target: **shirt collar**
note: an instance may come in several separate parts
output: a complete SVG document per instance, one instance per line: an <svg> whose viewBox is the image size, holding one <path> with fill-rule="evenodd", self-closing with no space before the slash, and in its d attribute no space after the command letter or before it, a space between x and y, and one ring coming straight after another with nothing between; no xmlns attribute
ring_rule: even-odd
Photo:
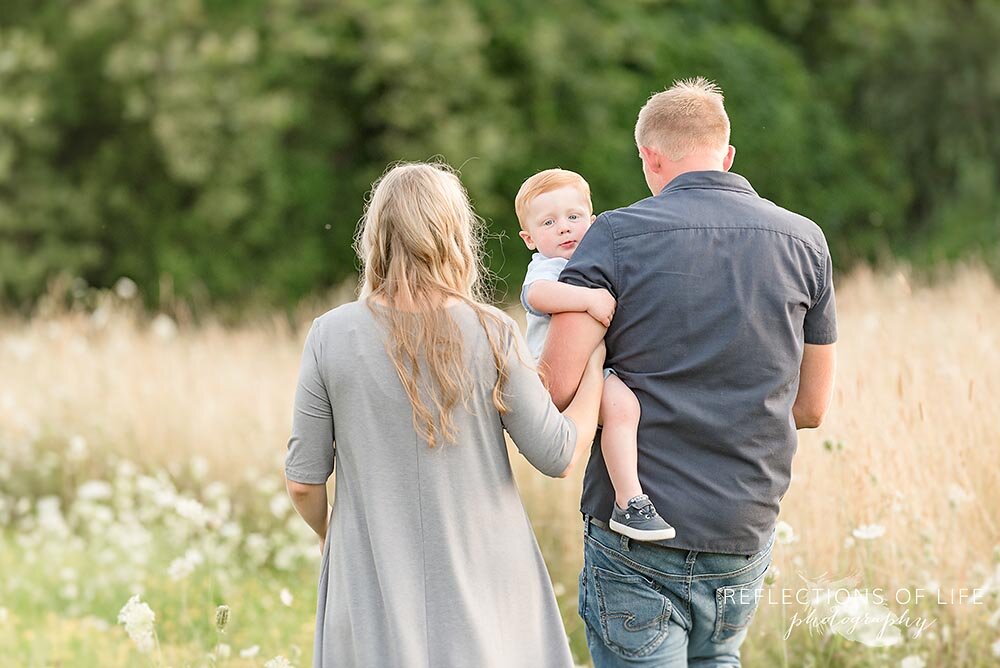
<svg viewBox="0 0 1000 668"><path fill-rule="evenodd" d="M756 196L758 195L747 180L741 175L729 172L712 170L708 171L694 171L682 173L674 178L660 191L660 195L665 195L671 192L687 189L707 189L735 191Z"/></svg>

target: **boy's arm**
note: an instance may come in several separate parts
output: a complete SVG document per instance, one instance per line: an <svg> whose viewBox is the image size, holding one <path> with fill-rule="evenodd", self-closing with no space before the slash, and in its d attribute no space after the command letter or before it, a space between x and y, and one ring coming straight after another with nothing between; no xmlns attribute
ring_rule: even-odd
<svg viewBox="0 0 1000 668"><path fill-rule="evenodd" d="M609 326L615 310L616 301L606 289L594 289L566 284L556 281L541 279L531 283L525 293L525 299L532 309L539 312L551 314L570 312L588 313L605 327Z"/></svg>

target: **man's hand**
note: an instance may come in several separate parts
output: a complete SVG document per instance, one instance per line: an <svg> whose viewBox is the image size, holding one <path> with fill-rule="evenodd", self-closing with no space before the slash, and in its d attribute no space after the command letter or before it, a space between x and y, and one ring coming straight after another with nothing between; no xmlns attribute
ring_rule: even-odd
<svg viewBox="0 0 1000 668"><path fill-rule="evenodd" d="M616 301L608 290L601 288L589 290L587 313L600 323L607 329L610 325L616 309Z"/></svg>

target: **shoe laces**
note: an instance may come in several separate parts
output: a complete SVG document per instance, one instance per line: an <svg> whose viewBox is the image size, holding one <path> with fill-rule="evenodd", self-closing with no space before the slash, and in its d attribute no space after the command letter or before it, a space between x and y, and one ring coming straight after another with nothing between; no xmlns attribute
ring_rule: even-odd
<svg viewBox="0 0 1000 668"><path fill-rule="evenodd" d="M652 502L647 499L643 499L635 504L630 504L630 509L639 514L645 519L650 520L658 515Z"/></svg>

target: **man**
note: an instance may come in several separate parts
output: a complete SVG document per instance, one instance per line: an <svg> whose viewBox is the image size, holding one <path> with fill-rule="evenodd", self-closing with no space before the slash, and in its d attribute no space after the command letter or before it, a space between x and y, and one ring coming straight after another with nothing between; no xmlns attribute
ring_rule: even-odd
<svg viewBox="0 0 1000 668"><path fill-rule="evenodd" d="M606 529L614 495L597 440L586 471L581 506L585 524L585 566L581 575L580 608L595 666L739 666L739 653L769 564L779 502L788 487L797 429L817 427L823 419L832 393L836 321L831 259L824 235L816 224L759 197L744 177L729 173L735 154L720 89L702 78L680 82L650 98L640 112L634 133L646 182L654 196L598 216L559 278L568 284L610 290L618 306L609 329L584 312L554 315L541 361L556 405L566 407L575 392L590 353L603 337L607 347L607 363L639 399L638 470L643 489L677 533L674 540L640 544Z"/></svg>

